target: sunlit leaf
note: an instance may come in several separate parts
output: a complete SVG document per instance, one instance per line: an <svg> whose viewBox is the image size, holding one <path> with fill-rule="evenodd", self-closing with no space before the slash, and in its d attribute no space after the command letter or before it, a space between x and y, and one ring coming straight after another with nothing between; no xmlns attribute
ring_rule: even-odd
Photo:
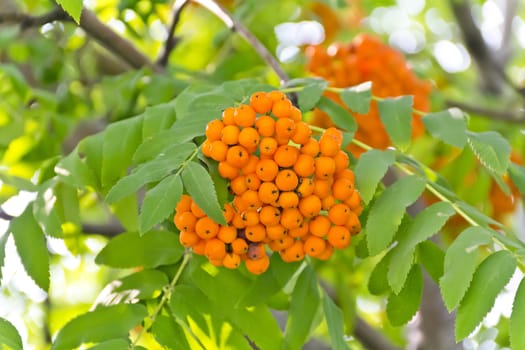
<svg viewBox="0 0 525 350"><path fill-rule="evenodd" d="M386 293L390 291L390 287L388 281L388 267L389 267L392 255L392 250L383 256L383 257L374 267L371 272L368 282L368 288L369 292L373 295L381 295Z"/></svg>
<svg viewBox="0 0 525 350"><path fill-rule="evenodd" d="M372 94L371 92L372 82L366 82L361 84L344 89L341 93L341 98L346 105L353 111L360 114L365 114L369 112Z"/></svg>
<svg viewBox="0 0 525 350"><path fill-rule="evenodd" d="M520 191L521 193L525 193L525 166L518 165L514 163L510 163L509 170L509 175L513 182Z"/></svg>
<svg viewBox="0 0 525 350"><path fill-rule="evenodd" d="M388 98L378 101L378 106L381 120L390 138L394 144L396 146L402 150L406 150L410 144L412 129L412 116L413 96L401 96L394 98Z"/></svg>
<svg viewBox="0 0 525 350"><path fill-rule="evenodd" d="M392 294L388 297L386 309L387 316L393 326L398 326L403 325L412 319L418 309L422 299L423 279L420 267L418 265L414 265L411 270L406 280L406 283L402 290L397 294Z"/></svg>
<svg viewBox="0 0 525 350"><path fill-rule="evenodd" d="M525 348L525 333L523 330L523 325L525 321L525 278L522 278L516 293L513 304L512 312L510 318L510 324L509 329L510 341L512 349L520 349Z"/></svg>
<svg viewBox="0 0 525 350"><path fill-rule="evenodd" d="M64 10L66 12L74 19L77 24L79 24L83 5L83 1L81 0L56 0L57 2Z"/></svg>
<svg viewBox="0 0 525 350"><path fill-rule="evenodd" d="M468 144L481 163L488 169L500 175L504 175L507 170L510 160L511 147L507 140L497 132L493 131L488 131L486 132L468 132Z"/></svg>
<svg viewBox="0 0 525 350"><path fill-rule="evenodd" d="M317 107L327 113L332 121L334 122L337 127L342 129L352 134L357 130L357 125L352 115L340 105L328 98L324 96L322 96L317 104Z"/></svg>
<svg viewBox="0 0 525 350"><path fill-rule="evenodd" d="M107 350L122 349L126 349L129 347L130 343L129 339L114 339L106 341L105 341L98 344L92 347L89 347L88 350Z"/></svg>
<svg viewBox="0 0 525 350"><path fill-rule="evenodd" d="M2 344L2 349L23 350L23 345L22 340L17 330L10 322L5 319L0 317L0 344Z"/></svg>
<svg viewBox="0 0 525 350"><path fill-rule="evenodd" d="M325 292L323 298L323 309L327 325L331 340L331 344L333 349L350 349L344 339L344 329L343 314L341 310Z"/></svg>
<svg viewBox="0 0 525 350"><path fill-rule="evenodd" d="M154 323L151 331L158 343L167 349L174 350L192 350L189 343L182 328L171 316L159 315Z"/></svg>
<svg viewBox="0 0 525 350"><path fill-rule="evenodd" d="M388 169L395 161L395 156L393 151L386 150L386 151L373 149L362 154L359 159L355 169L356 185L360 193L362 199L365 204L371 200L376 190L377 186L386 173Z"/></svg>
<svg viewBox="0 0 525 350"><path fill-rule="evenodd" d="M425 127L430 134L446 143L456 147L463 148L467 140L467 129L466 120L463 112L458 109L449 109L439 112L426 114L422 117Z"/></svg>
<svg viewBox="0 0 525 350"><path fill-rule="evenodd" d="M118 286L113 290L116 292L131 291L135 292L136 297L140 299L149 299L158 297L162 291L162 290L168 283L168 278L162 271L146 269L136 272L121 278L118 281Z"/></svg>
<svg viewBox="0 0 525 350"><path fill-rule="evenodd" d="M443 250L435 243L429 240L423 242L418 245L418 251L417 251L420 263L425 269L433 280L438 284L440 279L443 275L444 269L444 262L445 254Z"/></svg>

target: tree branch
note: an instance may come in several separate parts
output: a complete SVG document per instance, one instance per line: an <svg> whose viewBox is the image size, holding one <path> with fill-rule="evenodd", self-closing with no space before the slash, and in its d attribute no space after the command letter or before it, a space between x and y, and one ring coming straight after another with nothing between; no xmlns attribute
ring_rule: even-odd
<svg viewBox="0 0 525 350"><path fill-rule="evenodd" d="M521 113L511 111L490 109L458 101L451 100L447 100L445 104L449 107L457 107L467 112L471 112L480 116L487 117L496 120L517 124L525 124L525 112L523 109Z"/></svg>
<svg viewBox="0 0 525 350"><path fill-rule="evenodd" d="M33 16L28 14L22 13L0 13L0 23L13 24L18 24L21 28L23 30L33 27L39 27L45 24L54 22L55 21L62 21L71 20L70 16L60 8L58 7L53 10L45 14L38 16Z"/></svg>
<svg viewBox="0 0 525 350"><path fill-rule="evenodd" d="M282 85L289 80L288 75L284 72L275 58L263 44L240 22L235 19L225 8L211 0L191 0L194 2L199 4L207 9L214 14L225 23L225 25L233 31L235 31L247 41L264 61L267 63L278 76Z"/></svg>
<svg viewBox="0 0 525 350"><path fill-rule="evenodd" d="M379 332L372 327L365 321L360 317L356 316L355 320L354 331L354 335L365 348L369 350L399 350L399 348L394 346Z"/></svg>
<svg viewBox="0 0 525 350"><path fill-rule="evenodd" d="M161 52L156 63L164 67L167 65L168 61L171 51L175 48L177 44L179 39L174 36L175 30L180 20L181 13L184 8L189 2L191 0L177 0L173 5L171 18L172 18L169 28L167 32L167 37L164 46L164 48Z"/></svg>

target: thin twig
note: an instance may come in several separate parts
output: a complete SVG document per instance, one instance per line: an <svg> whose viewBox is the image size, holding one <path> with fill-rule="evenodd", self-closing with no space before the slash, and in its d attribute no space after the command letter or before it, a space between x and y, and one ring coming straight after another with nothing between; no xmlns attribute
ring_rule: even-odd
<svg viewBox="0 0 525 350"><path fill-rule="evenodd" d="M241 23L234 18L225 8L211 0L192 0L192 1L201 5L217 16L225 25L233 31L235 31L245 39L265 62L269 65L278 76L282 85L289 80L288 75L284 72L275 58L263 44Z"/></svg>
<svg viewBox="0 0 525 350"><path fill-rule="evenodd" d="M70 16L60 8L58 7L45 14L37 16L33 16L25 13L0 13L0 23L13 24L17 24L21 27L22 31L31 27L39 27L45 24L54 22L55 21L62 21L71 20Z"/></svg>
<svg viewBox="0 0 525 350"><path fill-rule="evenodd" d="M181 13L184 8L189 2L189 0L177 0L174 4L172 9L171 22L167 32L167 37L165 42L164 47L159 56L157 60L157 64L164 67L167 65L170 54L177 44L179 39L174 35L177 26L180 20Z"/></svg>
<svg viewBox="0 0 525 350"><path fill-rule="evenodd" d="M512 111L490 109L458 101L451 100L447 100L445 104L449 107L457 107L467 112L473 113L477 115L487 117L495 120L504 121L510 123L521 124L525 123L525 111L521 111L521 113L517 113Z"/></svg>

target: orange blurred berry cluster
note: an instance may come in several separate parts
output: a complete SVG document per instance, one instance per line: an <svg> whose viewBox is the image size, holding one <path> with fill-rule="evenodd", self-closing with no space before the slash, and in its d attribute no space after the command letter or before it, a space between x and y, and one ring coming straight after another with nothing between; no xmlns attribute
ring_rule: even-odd
<svg viewBox="0 0 525 350"><path fill-rule="evenodd" d="M307 255L323 260L331 256L334 248L341 249L350 245L351 235L359 233L361 226L358 216L362 210L360 195L354 186L354 174L349 168L349 157L342 149L342 133L333 127L325 130L318 139L314 138L308 124L302 121L302 114L281 91L253 93L249 103L226 109L221 118L210 121L206 129L206 139L201 147L204 155L218 162L218 170L221 176L229 180L229 188L234 200L224 206L225 226L215 223L201 211L189 197L184 197L177 208L174 220L180 234L181 243L198 254L204 254L214 265L237 268L243 260L247 269L255 275L265 271L269 265L268 249L279 253L285 262L300 261Z"/></svg>
<svg viewBox="0 0 525 350"><path fill-rule="evenodd" d="M307 69L312 73L327 80L332 87L345 87L354 86L367 81L372 81L372 95L382 98L404 95L414 95L414 108L421 111L429 111L429 96L431 89L430 83L421 80L411 71L401 53L382 43L376 38L366 35L359 35L348 44L342 44L336 43L327 48L320 46L312 46L307 49L307 55L309 59ZM366 143L375 148L386 149L390 144L390 140L380 119L377 102L372 101L369 112L365 114L353 113L358 126L355 138ZM315 110L311 123L325 128L333 125L328 115L320 110ZM424 130L424 126L419 115L413 114L412 127L413 136L421 135ZM338 94L327 92L326 95L344 106ZM351 152L357 156L363 151L352 145Z"/></svg>

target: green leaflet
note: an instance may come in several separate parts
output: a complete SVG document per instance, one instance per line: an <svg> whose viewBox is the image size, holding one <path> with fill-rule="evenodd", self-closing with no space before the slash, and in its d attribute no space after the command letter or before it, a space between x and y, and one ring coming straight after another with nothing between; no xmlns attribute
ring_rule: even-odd
<svg viewBox="0 0 525 350"><path fill-rule="evenodd" d="M377 186L386 173L388 169L395 161L395 155L393 151L389 150L381 151L383 150L372 149L361 155L355 168L356 184L362 199L365 204L369 203L375 193Z"/></svg>
<svg viewBox="0 0 525 350"><path fill-rule="evenodd" d="M467 125L465 117L461 110L455 108L433 113L426 114L422 118L426 129L434 137L441 140L446 143L456 147L463 148L467 141Z"/></svg>
<svg viewBox="0 0 525 350"><path fill-rule="evenodd" d="M412 125L411 126L412 116L413 96L399 96L401 97L383 99L378 101L378 106L381 120L390 138L395 146L402 150L406 150L409 146L411 141Z"/></svg>

